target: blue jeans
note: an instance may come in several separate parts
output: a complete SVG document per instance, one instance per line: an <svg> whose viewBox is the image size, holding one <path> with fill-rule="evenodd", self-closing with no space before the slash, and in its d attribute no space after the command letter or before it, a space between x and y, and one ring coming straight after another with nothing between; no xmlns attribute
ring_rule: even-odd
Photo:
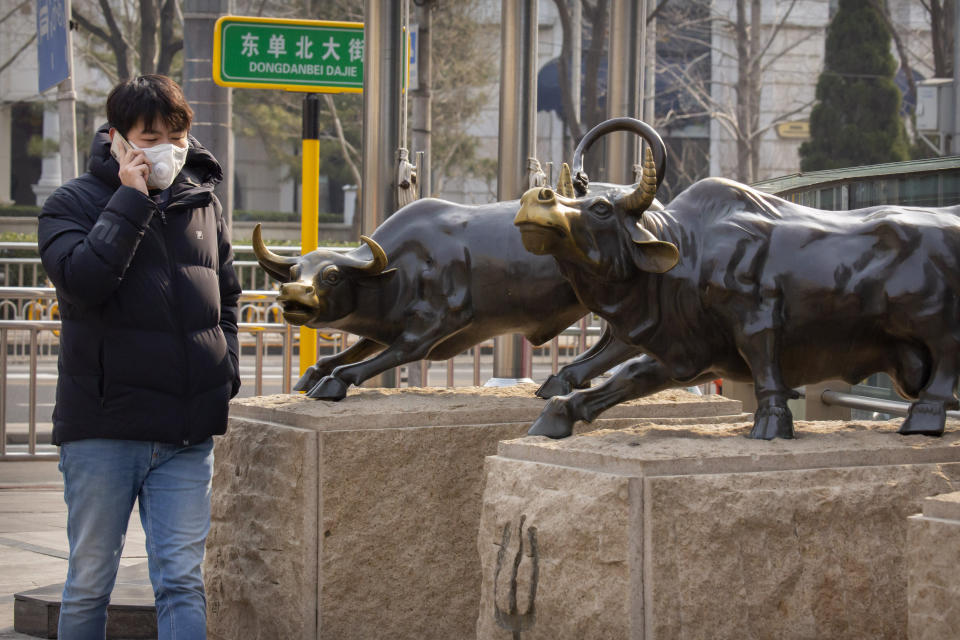
<svg viewBox="0 0 960 640"><path fill-rule="evenodd" d="M206 638L206 603L201 572L205 541L210 525L210 493L213 463L213 439L188 447L154 442L96 439L67 442L60 446L60 469L64 478L64 496L68 509L67 531L70 549L68 573L63 593L59 622L60 640L104 639L107 605L115 582L128 522L135 500L139 498L140 515L146 539L149 573L155 596L159 639L188 640Z"/></svg>

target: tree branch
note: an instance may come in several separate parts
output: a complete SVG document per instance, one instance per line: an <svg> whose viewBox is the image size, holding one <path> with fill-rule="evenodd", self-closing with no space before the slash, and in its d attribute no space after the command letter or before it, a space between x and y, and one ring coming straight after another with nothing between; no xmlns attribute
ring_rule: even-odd
<svg viewBox="0 0 960 640"><path fill-rule="evenodd" d="M340 143L341 153L346 163L347 163L359 189L362 191L362 181L360 172L352 158L347 148L347 143L333 97L329 94L324 94L326 105L332 117L337 138Z"/></svg>
<svg viewBox="0 0 960 640"><path fill-rule="evenodd" d="M31 45L35 40L37 36L35 31L31 36L4 64L0 65L0 74L17 59L19 55Z"/></svg>
<svg viewBox="0 0 960 640"><path fill-rule="evenodd" d="M794 116L810 108L815 102L815 100L810 100L790 111L781 114L769 124L759 128L755 131L750 133L747 138L752 141L758 138L771 129L783 123L788 122Z"/></svg>
<svg viewBox="0 0 960 640"><path fill-rule="evenodd" d="M0 20L0 24L4 23L7 20L14 14L19 11L25 6L29 4L32 0L23 0L20 4L15 7L5 14Z"/></svg>
<svg viewBox="0 0 960 640"><path fill-rule="evenodd" d="M102 40L113 50L116 61L117 78L124 81L131 77L128 57L129 46L124 39L115 19L108 0L99 0L104 19L110 32L107 32L95 25L73 6L71 11L73 19L82 27L93 35Z"/></svg>
<svg viewBox="0 0 960 640"><path fill-rule="evenodd" d="M662 0L651 13L647 16L646 21L648 25L652 23L652 21L656 19L660 13L670 2L670 0Z"/></svg>
<svg viewBox="0 0 960 640"><path fill-rule="evenodd" d="M789 17L789 16L796 5L797 0L791 0L786 12L783 17L776 24L765 44L759 51L755 52L753 57L758 60L763 58L779 34Z"/></svg>
<svg viewBox="0 0 960 640"><path fill-rule="evenodd" d="M76 7L72 7L72 17L78 24L83 29L105 42L109 43L110 39L109 35L99 27L94 24L83 15L79 11Z"/></svg>
<svg viewBox="0 0 960 640"><path fill-rule="evenodd" d="M553 0L561 23L562 39L562 46L558 66L559 80L561 88L561 99L562 119L566 125L572 139L579 140L583 135L583 128L581 122L575 117L576 107L572 100L572 83L580 80L579 70L575 73L571 73L569 62L572 58L572 28L570 15L563 0Z"/></svg>
<svg viewBox="0 0 960 640"><path fill-rule="evenodd" d="M157 72L165 75L169 75L174 56L183 48L183 38L174 38L174 29L177 22L183 22L178 0L164 0L160 12L160 48L157 66Z"/></svg>

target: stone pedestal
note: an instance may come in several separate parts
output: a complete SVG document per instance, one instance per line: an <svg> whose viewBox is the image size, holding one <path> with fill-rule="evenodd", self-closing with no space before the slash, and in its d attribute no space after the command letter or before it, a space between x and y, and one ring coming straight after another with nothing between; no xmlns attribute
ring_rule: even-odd
<svg viewBox="0 0 960 640"><path fill-rule="evenodd" d="M909 640L935 640L960 636L960 491L928 498L923 501L923 513L909 518L907 533L907 546L909 633Z"/></svg>
<svg viewBox="0 0 960 640"><path fill-rule="evenodd" d="M532 438L499 443L498 455L488 458L478 545L483 577L477 639L631 639L696 638L729 639L901 639L907 636L907 517L917 512L924 498L952 490L960 484L960 423L950 422L944 438L903 437L896 433L900 420L882 423L797 422L798 440L748 440L751 423L677 426L646 425L614 431L596 431L561 441Z"/></svg>
<svg viewBox="0 0 960 640"><path fill-rule="evenodd" d="M469 638L475 633L481 576L476 544L485 457L495 454L499 440L521 437L544 406L534 395L535 385L507 388L407 389L355 389L340 403L316 401L298 395L249 398L232 402L229 434L217 439L210 533L205 568L209 611L208 626L211 639L323 638L361 640L367 638ZM679 423L742 420L740 403L715 396L695 396L682 391L670 391L615 407L598 424L623 427L647 419Z"/></svg>

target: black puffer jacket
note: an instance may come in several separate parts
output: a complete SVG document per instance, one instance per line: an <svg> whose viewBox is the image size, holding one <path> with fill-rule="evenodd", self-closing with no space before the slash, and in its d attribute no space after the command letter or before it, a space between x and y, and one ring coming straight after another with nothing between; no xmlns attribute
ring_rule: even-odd
<svg viewBox="0 0 960 640"><path fill-rule="evenodd" d="M233 254L219 203L211 190L223 177L217 160L191 137L186 165L171 187L169 200L162 206L134 188L120 185L117 162L109 155L108 125L96 132L87 173L57 189L46 201L39 219L39 246L43 264L57 291L62 325L56 405L53 415L55 443L90 438L146 440L189 445L226 431L229 400L239 389L237 321L240 287L233 268Z"/></svg>

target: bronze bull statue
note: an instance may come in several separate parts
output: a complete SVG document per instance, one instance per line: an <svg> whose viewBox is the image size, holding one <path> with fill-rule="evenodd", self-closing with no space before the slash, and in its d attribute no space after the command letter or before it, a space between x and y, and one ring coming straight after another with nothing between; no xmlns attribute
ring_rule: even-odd
<svg viewBox="0 0 960 640"><path fill-rule="evenodd" d="M551 257L530 255L511 225L520 203L515 201L468 207L436 199L423 199L407 205L388 219L358 248L344 254L321 249L299 257L278 256L263 245L259 224L253 234L254 251L262 268L281 284L278 298L286 321L296 325L344 330L362 337L355 345L335 355L323 358L309 368L294 387L315 399L341 400L349 388L394 367L421 359L446 360L489 338L506 333L523 333L535 346L550 340L587 312ZM588 386L591 378L640 352L604 334L596 345L546 381L537 394L546 397ZM605 192L618 192L625 189L607 184Z"/></svg>
<svg viewBox="0 0 960 640"><path fill-rule="evenodd" d="M642 184L631 194L587 193L572 199L547 188L530 189L523 197L515 221L527 249L538 255L552 255L584 305L608 321L615 337L645 354L626 363L614 377L596 388L552 398L528 433L556 438L569 436L576 420L590 420L615 404L674 386L699 384L720 377L754 382L758 407L750 437L766 439L795 437L788 401L797 386L840 377L852 384L875 372L887 372L899 392L913 402L899 433L942 435L946 409L956 409L960 354L960 207L922 208L885 205L850 211L825 211L798 205L729 180L712 178L696 182L660 211L649 208L656 190L656 168L648 148ZM665 154L660 138L647 125L640 125L650 146Z"/></svg>

